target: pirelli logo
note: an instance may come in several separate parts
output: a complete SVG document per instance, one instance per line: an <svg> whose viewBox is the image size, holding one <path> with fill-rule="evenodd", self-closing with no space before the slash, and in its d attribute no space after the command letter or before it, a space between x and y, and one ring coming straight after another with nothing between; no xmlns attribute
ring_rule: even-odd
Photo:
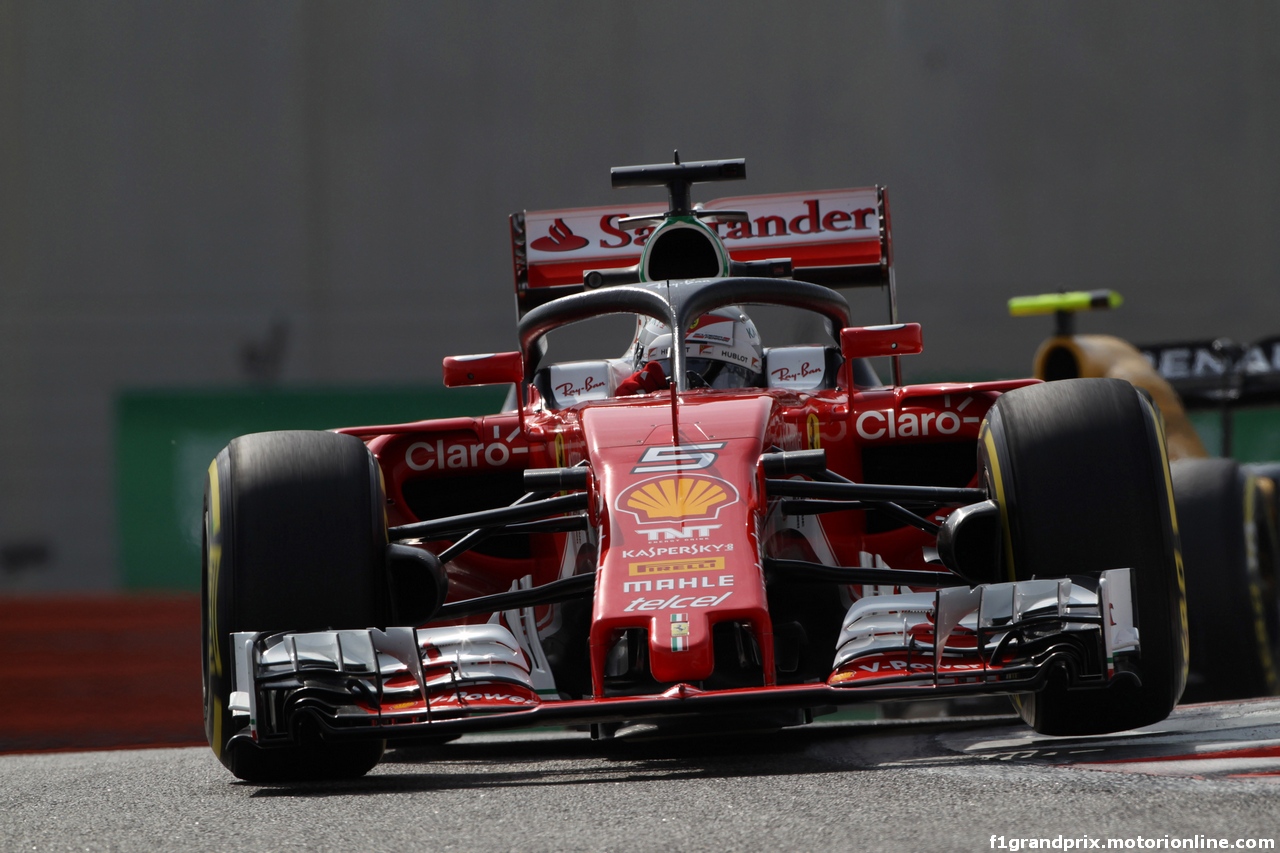
<svg viewBox="0 0 1280 853"><path fill-rule="evenodd" d="M629 563L629 572L630 576L643 576L650 577L677 573L696 572L716 572L725 570L725 561L723 557L712 558L673 560L661 562Z"/></svg>

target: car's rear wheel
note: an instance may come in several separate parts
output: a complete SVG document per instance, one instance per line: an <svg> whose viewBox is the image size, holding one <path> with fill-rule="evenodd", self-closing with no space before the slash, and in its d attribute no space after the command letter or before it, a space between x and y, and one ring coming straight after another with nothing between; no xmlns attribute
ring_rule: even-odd
<svg viewBox="0 0 1280 853"><path fill-rule="evenodd" d="M1186 576L1190 638L1190 674L1184 701L1211 701L1273 695L1277 687L1277 651L1274 638L1280 615L1273 584L1266 584L1264 568L1273 572L1268 536L1269 521L1255 477L1245 476L1234 459L1194 459L1175 460L1171 469Z"/></svg>
<svg viewBox="0 0 1280 853"><path fill-rule="evenodd" d="M987 482L1001 508L1006 574L1013 580L1099 574L1107 569L1131 568L1135 587L1134 607L1140 638L1140 687L1126 681L1101 690L1069 690L1055 679L1041 691L1016 697L1019 713L1038 733L1072 735L1117 731L1158 722L1167 716L1183 691L1186 675L1187 638L1185 598L1161 419L1150 402L1126 381L1105 379L1074 379L1023 388L1004 394L991 409L983 426L980 454Z"/></svg>
<svg viewBox="0 0 1280 853"><path fill-rule="evenodd" d="M226 767L239 778L258 782L353 777L365 774L380 760L382 742L329 743L312 731L297 746L263 749L233 736L247 725L247 717L233 715L227 708L234 687L230 635L237 631L307 631L385 626L390 608L387 584L385 500L378 466L362 442L354 437L326 432L289 431L246 435L234 440L212 461L206 482L203 563L203 664L206 731L211 747Z"/></svg>
<svg viewBox="0 0 1280 853"><path fill-rule="evenodd" d="M1241 466L1245 475L1253 480L1256 486L1253 496L1255 503L1252 509L1260 575L1260 590L1278 674L1280 674L1280 463L1271 462L1259 464L1249 464Z"/></svg>

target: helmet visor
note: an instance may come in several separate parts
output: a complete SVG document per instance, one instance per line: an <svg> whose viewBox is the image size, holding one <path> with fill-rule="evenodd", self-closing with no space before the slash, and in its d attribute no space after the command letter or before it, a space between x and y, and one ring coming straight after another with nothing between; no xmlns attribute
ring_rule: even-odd
<svg viewBox="0 0 1280 853"><path fill-rule="evenodd" d="M720 360L707 358L686 358L686 372L690 378L697 376L702 382L690 381L689 387L707 387L717 389L726 389L756 387L760 385L760 374L752 371L744 366ZM664 358L659 361L665 373L670 377L670 359Z"/></svg>

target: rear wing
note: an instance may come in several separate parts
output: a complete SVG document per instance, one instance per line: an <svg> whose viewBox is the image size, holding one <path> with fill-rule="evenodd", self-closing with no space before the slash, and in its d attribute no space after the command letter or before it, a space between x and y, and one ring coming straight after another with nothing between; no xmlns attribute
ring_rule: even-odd
<svg viewBox="0 0 1280 853"><path fill-rule="evenodd" d="M716 231L734 263L788 261L774 266L774 274L834 286L889 286L892 274L892 250L887 197L883 187L733 197L714 200L697 206L700 211L745 211L745 221L703 220ZM608 206L514 213L510 218L517 307L520 315L552 298L584 290L584 275L590 271L623 270L637 265L652 228L625 230L619 224L624 217L662 216L668 207L660 203L623 203ZM747 274L764 275L758 263Z"/></svg>
<svg viewBox="0 0 1280 853"><path fill-rule="evenodd" d="M1280 336L1275 336L1241 346L1225 339L1141 345L1136 346L1153 367L1177 391L1187 409L1219 407L1223 405L1280 403Z"/></svg>

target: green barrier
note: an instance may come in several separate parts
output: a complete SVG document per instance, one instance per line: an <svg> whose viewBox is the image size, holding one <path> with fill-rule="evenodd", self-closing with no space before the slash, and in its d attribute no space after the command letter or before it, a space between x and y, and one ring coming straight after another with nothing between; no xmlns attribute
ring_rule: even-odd
<svg viewBox="0 0 1280 853"><path fill-rule="evenodd" d="M1232 456L1240 462L1259 462L1280 461L1280 406L1251 406L1234 410L1231 414L1232 446ZM1221 413L1213 410L1198 410L1187 413L1209 454L1221 455L1223 447L1223 430Z"/></svg>
<svg viewBox="0 0 1280 853"><path fill-rule="evenodd" d="M501 407L505 388L422 389L153 391L121 393L116 402L118 564L123 585L130 590L199 590L203 483L210 461L232 438L247 433L284 429L325 429L366 424L400 423L423 419L492 413Z"/></svg>

